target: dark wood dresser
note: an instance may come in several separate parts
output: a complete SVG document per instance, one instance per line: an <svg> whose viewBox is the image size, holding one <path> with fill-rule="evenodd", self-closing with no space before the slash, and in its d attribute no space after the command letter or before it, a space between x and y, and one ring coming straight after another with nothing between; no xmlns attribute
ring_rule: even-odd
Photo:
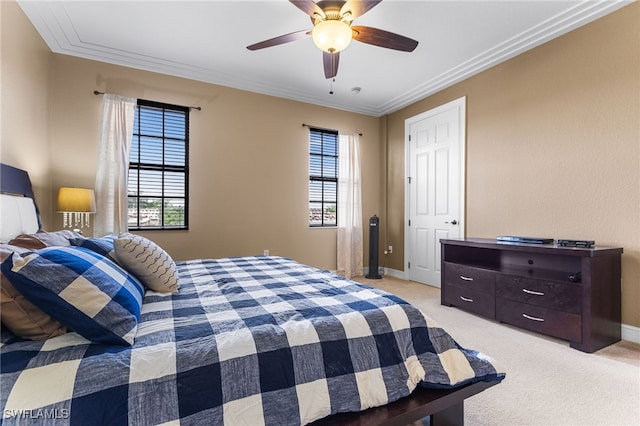
<svg viewBox="0 0 640 426"><path fill-rule="evenodd" d="M582 248L558 246L554 244L529 244L500 242L490 239L441 239L442 280L441 285L441 304L456 307L475 314L519 327L570 341L571 347L586 352L593 352L620 340L621 330L621 260L622 248L602 247Z"/></svg>

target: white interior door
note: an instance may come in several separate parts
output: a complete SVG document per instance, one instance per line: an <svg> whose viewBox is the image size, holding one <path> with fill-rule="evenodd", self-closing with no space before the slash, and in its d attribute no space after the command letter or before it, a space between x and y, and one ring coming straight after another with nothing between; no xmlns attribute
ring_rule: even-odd
<svg viewBox="0 0 640 426"><path fill-rule="evenodd" d="M463 97L405 121L405 131L407 143L406 179L405 275L407 279L439 287L441 274L440 239L464 237L464 170L466 98Z"/></svg>

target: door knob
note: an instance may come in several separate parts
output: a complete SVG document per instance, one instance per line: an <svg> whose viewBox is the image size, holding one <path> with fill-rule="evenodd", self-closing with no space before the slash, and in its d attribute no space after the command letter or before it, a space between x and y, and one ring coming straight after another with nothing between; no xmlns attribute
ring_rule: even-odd
<svg viewBox="0 0 640 426"><path fill-rule="evenodd" d="M452 225L456 225L458 223L457 220L453 219L455 220L453 220L450 222L446 221L445 223L451 223Z"/></svg>

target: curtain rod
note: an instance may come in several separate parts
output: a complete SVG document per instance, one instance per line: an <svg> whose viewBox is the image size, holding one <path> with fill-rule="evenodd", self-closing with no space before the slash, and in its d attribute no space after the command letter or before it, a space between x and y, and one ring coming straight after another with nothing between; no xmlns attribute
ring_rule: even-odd
<svg viewBox="0 0 640 426"><path fill-rule="evenodd" d="M313 128L321 130L336 131L335 129L331 129L323 128L318 126L314 126L303 123L302 124L303 127ZM361 133L357 133L359 136L363 136L363 134Z"/></svg>
<svg viewBox="0 0 640 426"><path fill-rule="evenodd" d="M186 106L186 108L193 109L200 111L202 110L202 108L198 106ZM104 95L105 93L106 92L101 92L97 90L94 90L93 93L95 95Z"/></svg>

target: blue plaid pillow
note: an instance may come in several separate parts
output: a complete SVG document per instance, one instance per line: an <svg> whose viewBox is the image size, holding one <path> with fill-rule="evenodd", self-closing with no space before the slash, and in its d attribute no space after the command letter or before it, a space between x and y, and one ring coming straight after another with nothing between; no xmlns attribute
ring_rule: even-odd
<svg viewBox="0 0 640 426"><path fill-rule="evenodd" d="M114 244L116 236L114 235L108 235L100 238L92 238L78 237L69 239L70 244L74 246L85 247L99 254L107 257L114 262L118 263L115 255Z"/></svg>
<svg viewBox="0 0 640 426"><path fill-rule="evenodd" d="M142 284L115 263L93 251L82 247L51 247L20 255L14 253L1 264L2 272L22 295L43 311L91 341L106 343L132 345L136 333L144 292Z"/></svg>

